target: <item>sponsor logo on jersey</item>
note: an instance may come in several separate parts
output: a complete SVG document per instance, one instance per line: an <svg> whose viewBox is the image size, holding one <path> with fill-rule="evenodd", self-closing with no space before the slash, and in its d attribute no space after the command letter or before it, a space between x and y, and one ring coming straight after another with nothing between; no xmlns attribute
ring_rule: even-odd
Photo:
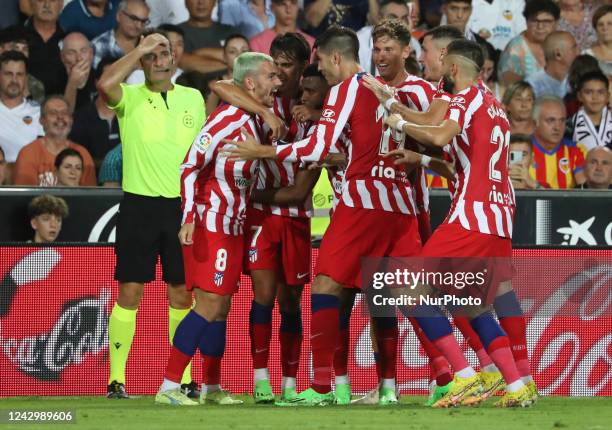
<svg viewBox="0 0 612 430"><path fill-rule="evenodd" d="M456 107L457 107L463 110L466 110L466 105L465 107L466 102L465 98L464 98L460 96L453 97L450 103L449 108Z"/></svg>
<svg viewBox="0 0 612 430"><path fill-rule="evenodd" d="M195 120L193 116L190 114L186 114L183 118L183 125L188 128L193 128L195 124Z"/></svg>
<svg viewBox="0 0 612 430"><path fill-rule="evenodd" d="M235 186L241 189L250 187L252 182L252 180L246 178L240 177L236 177L234 180Z"/></svg>
<svg viewBox="0 0 612 430"><path fill-rule="evenodd" d="M22 118L22 120L26 125L30 125L33 121L33 118L31 116L27 115Z"/></svg>
<svg viewBox="0 0 612 430"><path fill-rule="evenodd" d="M332 109L327 109L323 110L323 111L321 115L320 121L328 122L332 124L336 124L335 113Z"/></svg>

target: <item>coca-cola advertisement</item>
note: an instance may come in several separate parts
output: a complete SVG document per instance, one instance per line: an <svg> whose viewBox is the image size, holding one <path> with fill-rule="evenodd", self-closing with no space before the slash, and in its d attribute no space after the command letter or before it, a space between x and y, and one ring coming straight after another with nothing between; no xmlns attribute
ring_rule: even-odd
<svg viewBox="0 0 612 430"><path fill-rule="evenodd" d="M113 278L115 257L111 246L73 246L67 247L7 246L0 248L0 338L0 396L39 395L101 395L105 393L108 375L108 358L107 321L117 293L117 285ZM565 250L520 249L514 251L514 284L528 319L528 346L532 362L532 371L541 392L546 395L612 396L612 250ZM127 386L131 394L154 394L159 386L169 351L167 324L168 307L164 283L157 281L146 286L143 300L138 312L136 334L127 367ZM234 298L228 324L227 348L223 363L223 385L232 392L243 393L252 391L248 330L248 315L252 298L250 280L243 275L240 291ZM358 295L351 322L350 375L354 393L366 392L376 384L374 358L372 353L366 300ZM408 321L400 318L400 337L398 381L404 393L426 393L429 373L427 360ZM303 299L305 338L298 377L299 388L305 388L309 380L310 359L308 342L310 306L307 287ZM277 334L280 318L275 312L273 323L275 328L271 348L270 372L274 389L279 390L281 374ZM200 362L196 356L193 368L193 380L200 381ZM462 343L470 360L476 365L475 355ZM313 248L313 266L319 253Z"/></svg>

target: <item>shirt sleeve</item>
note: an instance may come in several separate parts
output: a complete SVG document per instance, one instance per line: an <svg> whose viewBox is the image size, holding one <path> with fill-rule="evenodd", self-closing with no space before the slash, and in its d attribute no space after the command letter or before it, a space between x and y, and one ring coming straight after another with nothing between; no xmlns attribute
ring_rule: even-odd
<svg viewBox="0 0 612 430"><path fill-rule="evenodd" d="M506 72L512 72L521 76L525 76L525 71L523 66L521 60L516 43L514 40L512 40L501 55L499 60L498 71L498 75L502 76L501 75Z"/></svg>
<svg viewBox="0 0 612 430"><path fill-rule="evenodd" d="M30 147L26 146L19 152L14 169L14 185L25 185L38 186L39 184L38 175L34 158L34 154Z"/></svg>
<svg viewBox="0 0 612 430"><path fill-rule="evenodd" d="M219 22L223 24L234 26L241 24L242 19L242 15L240 5L236 0L225 0L220 2L219 7Z"/></svg>
<svg viewBox="0 0 612 430"><path fill-rule="evenodd" d="M126 113L126 107L131 97L131 90L133 87L124 83L120 84L122 90L122 94L121 98L117 104L113 106L109 104L108 107L116 112L118 118L124 117Z"/></svg>
<svg viewBox="0 0 612 430"><path fill-rule="evenodd" d="M577 173L584 170L585 160L585 158L581 149L577 146L572 148L572 152L573 152L572 156L574 160L573 166L574 165L573 173Z"/></svg>
<svg viewBox="0 0 612 430"><path fill-rule="evenodd" d="M449 107L444 119L449 119L455 121L459 126L462 131L465 124L465 115L469 104L466 99L463 95L457 95L450 100Z"/></svg>
<svg viewBox="0 0 612 430"><path fill-rule="evenodd" d="M324 105L321 116L312 135L308 138L289 145L280 145L276 147L277 159L282 162L321 162L339 138L354 108L360 86L356 75L354 77L334 86L329 92Z"/></svg>

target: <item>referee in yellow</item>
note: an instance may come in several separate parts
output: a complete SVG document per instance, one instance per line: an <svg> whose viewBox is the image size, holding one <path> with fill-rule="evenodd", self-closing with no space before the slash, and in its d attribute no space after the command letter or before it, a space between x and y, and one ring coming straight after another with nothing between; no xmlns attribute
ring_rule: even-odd
<svg viewBox="0 0 612 430"><path fill-rule="evenodd" d="M169 337L171 342L177 326L190 309L192 302L191 293L186 291L182 254L178 237L181 221L180 176L179 167L205 120L205 106L200 91L171 83L171 79L176 68L172 47L163 31L151 30L145 33L135 49L108 67L101 77L98 88L118 117L123 157L123 197L120 207L117 226L115 251L117 259L114 278L119 282L119 293L110 317L108 330L110 363L110 373L107 398L128 398L125 386L125 369L136 327L136 315L144 290L144 283L155 280L155 266L160 256L164 280L168 286L169 312ZM145 84L127 85L122 82L139 64L145 74ZM198 397L197 385L191 381L191 368L187 367L181 386L190 397Z"/></svg>

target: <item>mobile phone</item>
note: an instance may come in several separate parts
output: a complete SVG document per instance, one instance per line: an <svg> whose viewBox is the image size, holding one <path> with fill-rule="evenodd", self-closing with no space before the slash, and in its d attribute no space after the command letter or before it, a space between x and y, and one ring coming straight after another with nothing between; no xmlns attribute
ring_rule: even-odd
<svg viewBox="0 0 612 430"><path fill-rule="evenodd" d="M521 151L510 151L510 164L515 164L520 163L523 159L523 152Z"/></svg>

